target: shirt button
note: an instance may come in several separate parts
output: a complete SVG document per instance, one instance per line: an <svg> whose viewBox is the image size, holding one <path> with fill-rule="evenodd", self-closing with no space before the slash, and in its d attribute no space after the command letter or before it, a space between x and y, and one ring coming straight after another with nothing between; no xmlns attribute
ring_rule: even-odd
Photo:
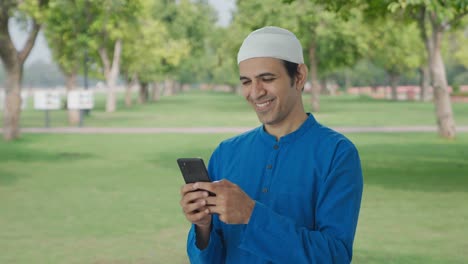
<svg viewBox="0 0 468 264"><path fill-rule="evenodd" d="M280 147L278 145L274 145L273 149L274 148L276 150Z"/></svg>
<svg viewBox="0 0 468 264"><path fill-rule="evenodd" d="M272 165L270 164L268 164L267 167L267 169L272 169Z"/></svg>
<svg viewBox="0 0 468 264"><path fill-rule="evenodd" d="M267 193L268 191L268 189L267 188L263 188L262 191L263 193Z"/></svg>

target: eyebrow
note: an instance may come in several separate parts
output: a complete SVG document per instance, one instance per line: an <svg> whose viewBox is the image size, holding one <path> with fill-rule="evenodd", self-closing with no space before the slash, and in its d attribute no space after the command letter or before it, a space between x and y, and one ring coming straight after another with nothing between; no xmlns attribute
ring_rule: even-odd
<svg viewBox="0 0 468 264"><path fill-rule="evenodd" d="M271 77L276 77L276 75L272 73L268 72L264 72L266 73L262 73L254 77L256 78ZM238 78L242 81L243 80L250 80L250 78L244 76L240 76L240 78Z"/></svg>

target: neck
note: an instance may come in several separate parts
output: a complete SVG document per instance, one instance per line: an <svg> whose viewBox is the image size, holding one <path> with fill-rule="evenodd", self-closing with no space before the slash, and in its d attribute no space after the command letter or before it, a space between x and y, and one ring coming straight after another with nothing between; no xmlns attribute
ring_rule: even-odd
<svg viewBox="0 0 468 264"><path fill-rule="evenodd" d="M280 124L275 124L271 125L267 124L264 125L265 130L271 135L275 136L277 141L282 137L295 131L306 121L308 117L306 113L302 112L301 114L297 116L298 117L294 119L287 122L284 122Z"/></svg>

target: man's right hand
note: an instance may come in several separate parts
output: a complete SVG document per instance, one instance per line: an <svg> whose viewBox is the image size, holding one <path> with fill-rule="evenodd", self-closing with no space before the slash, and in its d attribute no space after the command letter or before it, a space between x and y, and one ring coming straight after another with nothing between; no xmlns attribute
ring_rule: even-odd
<svg viewBox="0 0 468 264"><path fill-rule="evenodd" d="M193 188L193 184L184 184L181 189L181 197L180 204L187 219L187 220L201 228L206 227L210 227L212 217L207 207L207 202L206 198L210 195L207 191L200 190L196 190Z"/></svg>
<svg viewBox="0 0 468 264"><path fill-rule="evenodd" d="M196 225L197 241L197 245L200 249L204 249L208 245L210 234L212 217L208 208L206 199L210 194L206 191L193 189L193 184L186 184L182 186L180 193L181 193L181 197L180 204L183 210L184 214L188 221Z"/></svg>

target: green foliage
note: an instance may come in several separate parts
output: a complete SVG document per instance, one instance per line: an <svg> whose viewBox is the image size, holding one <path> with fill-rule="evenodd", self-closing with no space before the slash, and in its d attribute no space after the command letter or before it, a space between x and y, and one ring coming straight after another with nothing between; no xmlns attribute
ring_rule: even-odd
<svg viewBox="0 0 468 264"><path fill-rule="evenodd" d="M153 11L153 17L163 22L167 29L169 34L169 38L174 40L173 45L173 52L179 52L178 63L174 64L166 60L163 60L164 73L169 77L174 78L183 83L210 82L213 79L211 73L216 62L213 50L216 48L213 44L212 34L216 28L216 13L212 6L209 5L207 1L191 1L187 0L177 1L162 1L156 1Z"/></svg>
<svg viewBox="0 0 468 264"><path fill-rule="evenodd" d="M423 64L424 52L424 46L420 39L418 29L416 23L405 24L400 21L392 19L388 19L372 24L369 29L372 35L368 56L377 64L384 68L387 72L399 75L417 68L418 67Z"/></svg>
<svg viewBox="0 0 468 264"><path fill-rule="evenodd" d="M362 24L360 11L355 9L348 12L353 15L347 20L334 13L327 11L320 11L320 7L310 7L309 12L319 21L316 25L315 30L310 29L308 21L303 21L302 31L307 41L314 41L317 46L318 68L319 74L323 76L338 69L353 66L368 51L369 33Z"/></svg>
<svg viewBox="0 0 468 264"><path fill-rule="evenodd" d="M466 68L465 70L457 75L455 75L452 82L451 83L455 91L455 87L459 87L458 88L462 85L468 85L468 71Z"/></svg>
<svg viewBox="0 0 468 264"><path fill-rule="evenodd" d="M449 33L447 39L446 37L447 43L446 41L445 46L449 47L447 53L443 56L453 56L453 60L458 64L463 65L468 70L468 18L463 19L460 24L464 26L457 29L459 30L454 30Z"/></svg>
<svg viewBox="0 0 468 264"><path fill-rule="evenodd" d="M47 18L45 30L45 35L52 52L55 61L65 73L70 74L79 70L81 65L84 60L85 53L92 45L90 44L92 41L88 35L87 30L90 21L91 11L88 6L84 1L57 1L50 2L49 7L50 11Z"/></svg>
<svg viewBox="0 0 468 264"><path fill-rule="evenodd" d="M188 41L185 39L174 39L168 29L169 25L164 22L161 18L158 18L154 15L159 7L157 2L151 1L144 1L140 15L138 18L138 23L130 30L126 34L124 43L125 43L122 56L123 71L127 76L137 75L140 80L144 82L158 81L163 79L169 67L174 68L180 65L182 58L188 55L190 48Z"/></svg>
<svg viewBox="0 0 468 264"><path fill-rule="evenodd" d="M39 23L43 23L45 20L48 12L47 7L49 0L23 0L25 1L6 1L14 4L16 2L18 3L18 11L21 12L17 14L23 21L29 19L27 18L31 18L33 19Z"/></svg>
<svg viewBox="0 0 468 264"><path fill-rule="evenodd" d="M445 27L452 21L456 23L460 18L468 13L468 1L464 0L440 1L414 0L395 0L388 5L388 9L392 12L395 12L400 9L406 10L410 12L415 8L419 8L423 7L428 11L432 13L436 23Z"/></svg>
<svg viewBox="0 0 468 264"><path fill-rule="evenodd" d="M59 0L50 0L49 6L51 11L48 14L46 22L47 26L45 32L50 47L51 47L54 59L66 73L70 73L79 71L86 55L88 58L87 64L91 64L89 68L93 70L93 75L98 76L104 72L100 68L101 60L97 52L98 48L103 47L113 50L113 45L117 39L122 39L131 28L137 25L135 20L141 7L140 1L112 0L101 1L93 0L79 0L75 1Z"/></svg>
<svg viewBox="0 0 468 264"><path fill-rule="evenodd" d="M384 69L376 65L370 60L361 60L353 67L349 71L349 77L351 80L351 86L360 86L364 87L369 86L374 87L386 84L387 80L386 73Z"/></svg>
<svg viewBox="0 0 468 264"><path fill-rule="evenodd" d="M457 29L462 26L463 19L468 13L468 0L440 1L412 0L394 0L388 6L388 10L394 13L399 12L403 13L404 17L410 20L414 20L425 21L421 23L424 23L430 22L432 32L439 32L441 33L445 31ZM426 17L419 15L426 13ZM427 29L425 33L422 28L423 33L428 34Z"/></svg>

